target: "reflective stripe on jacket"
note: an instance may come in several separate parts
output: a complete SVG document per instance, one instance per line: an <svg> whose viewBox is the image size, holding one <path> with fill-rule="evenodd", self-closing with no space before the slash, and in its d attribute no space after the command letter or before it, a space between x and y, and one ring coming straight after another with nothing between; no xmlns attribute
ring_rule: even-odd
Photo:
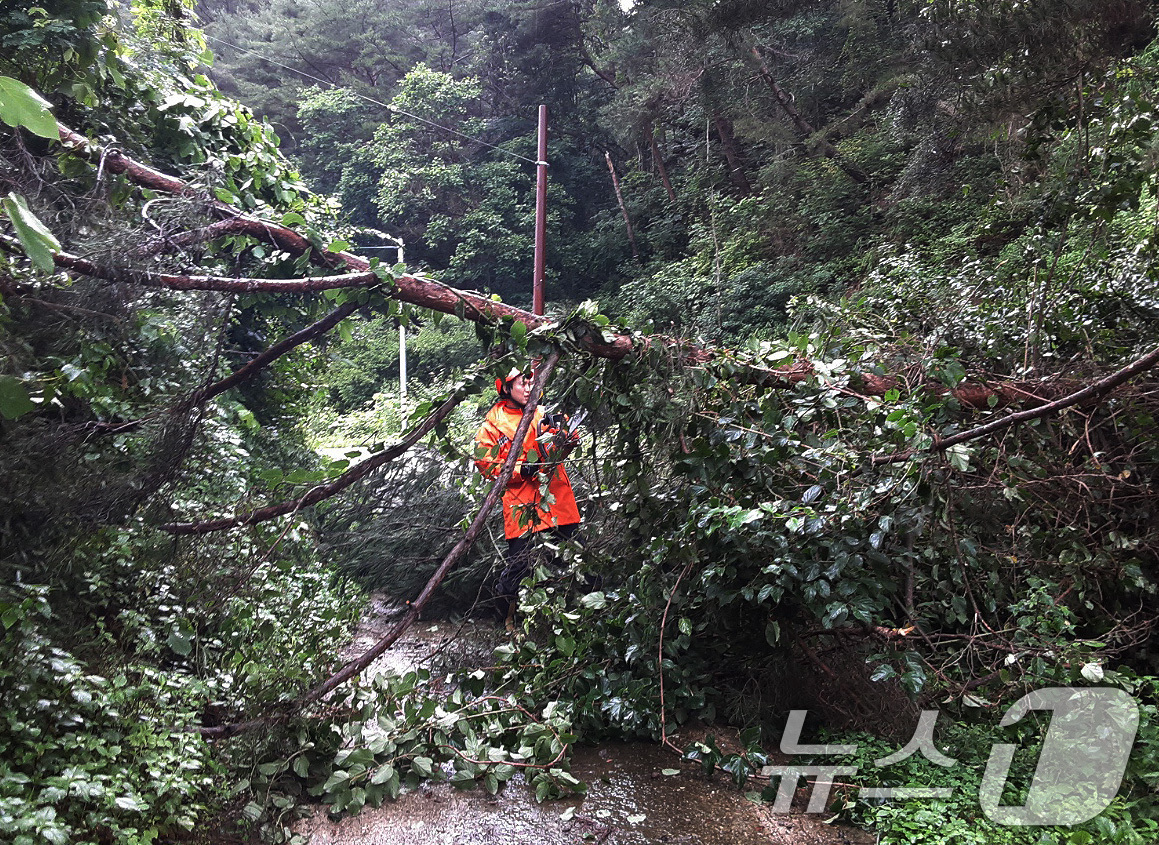
<svg viewBox="0 0 1159 845"><path fill-rule="evenodd" d="M541 406L535 410L531 427L526 436L514 471L502 498L505 538L510 539L552 527L577 523L581 521L572 485L562 463L553 468L545 497L541 492L544 475L542 471L525 480L519 472L526 462L537 462L540 457L536 451L535 433L544 414ZM511 443L522 416L523 408L502 398L489 411L475 438L475 463L485 477L496 478L509 453Z"/></svg>

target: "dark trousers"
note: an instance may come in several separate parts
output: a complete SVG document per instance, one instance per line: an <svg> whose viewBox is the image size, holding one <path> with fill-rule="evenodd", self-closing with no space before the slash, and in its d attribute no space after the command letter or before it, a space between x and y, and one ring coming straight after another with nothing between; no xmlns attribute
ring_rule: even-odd
<svg viewBox="0 0 1159 845"><path fill-rule="evenodd" d="M520 583L532 568L535 546L544 539L563 541L572 540L576 537L579 527L579 522L542 530L538 532L530 532L520 537L508 540L507 561L495 584L495 595L506 605L515 599L518 593ZM553 555L548 563L559 564L559 558Z"/></svg>

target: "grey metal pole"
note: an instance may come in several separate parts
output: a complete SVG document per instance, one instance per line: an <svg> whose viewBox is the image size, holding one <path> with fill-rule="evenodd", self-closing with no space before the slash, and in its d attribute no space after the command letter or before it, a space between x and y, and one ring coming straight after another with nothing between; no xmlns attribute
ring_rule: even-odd
<svg viewBox="0 0 1159 845"><path fill-rule="evenodd" d="M539 109L535 230L534 253L533 296L532 312L537 315L543 315L545 306L543 286L545 271L545 238L546 216L547 165L546 159L547 151L547 105L540 105Z"/></svg>
<svg viewBox="0 0 1159 845"><path fill-rule="evenodd" d="M400 364L399 368L400 402L400 424L405 428L407 393L407 368L406 331L401 317L399 323L399 356ZM398 263L404 263L404 248L401 240L399 240L397 250Z"/></svg>

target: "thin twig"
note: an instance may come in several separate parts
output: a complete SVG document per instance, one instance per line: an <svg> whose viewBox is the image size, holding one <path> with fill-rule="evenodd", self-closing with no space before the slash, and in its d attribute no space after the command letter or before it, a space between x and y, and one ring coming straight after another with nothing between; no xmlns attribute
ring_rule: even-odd
<svg viewBox="0 0 1159 845"><path fill-rule="evenodd" d="M663 651L666 622L671 605L676 591L683 578L688 572L695 561L695 558L689 560L675 582L669 594L662 617L659 634L658 657L659 690L660 694L660 710L662 733L662 744L675 750L680 751L667 737L665 710L665 693L663 663Z"/></svg>

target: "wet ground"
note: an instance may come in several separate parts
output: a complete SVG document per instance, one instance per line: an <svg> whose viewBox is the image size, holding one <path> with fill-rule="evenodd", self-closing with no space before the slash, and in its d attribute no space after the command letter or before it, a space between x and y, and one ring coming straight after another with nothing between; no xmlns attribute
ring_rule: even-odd
<svg viewBox="0 0 1159 845"><path fill-rule="evenodd" d="M797 813L775 814L768 805L756 805L727 780L705 778L674 752L661 746L635 743L575 748L570 771L589 785L587 796L537 804L533 794L517 776L493 797L481 789L459 790L447 784L426 784L377 809L367 808L357 815L332 820L321 810L296 828L311 845L503 845L592 843L611 845L870 845L874 837L856 829L826 825L822 816ZM431 622L417 624L370 671L402 671L431 662L433 656L454 647L456 660L463 659L463 646L485 658L503 633L485 621L461 623ZM383 599L374 599L350 652L361 652L387 629L393 610ZM677 746L699 737L677 737ZM664 774L678 768L679 774Z"/></svg>

